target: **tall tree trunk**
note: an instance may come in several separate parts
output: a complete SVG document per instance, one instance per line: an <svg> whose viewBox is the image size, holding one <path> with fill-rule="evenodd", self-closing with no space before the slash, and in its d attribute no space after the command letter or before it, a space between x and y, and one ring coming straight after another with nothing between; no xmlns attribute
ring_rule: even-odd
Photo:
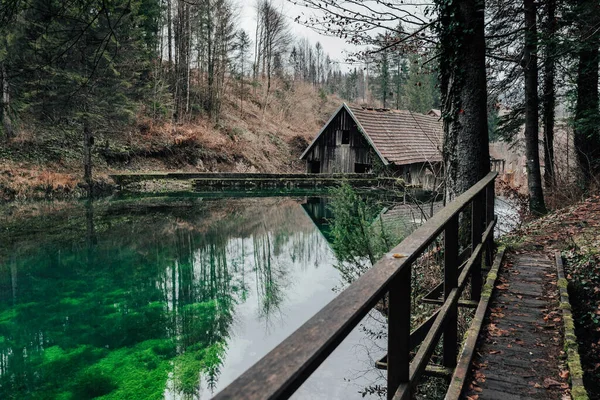
<svg viewBox="0 0 600 400"><path fill-rule="evenodd" d="M12 123L9 112L10 102L10 96L8 78L6 70L4 64L0 64L0 119L2 122L2 128L4 132L7 141L15 136L15 132Z"/></svg>
<svg viewBox="0 0 600 400"><path fill-rule="evenodd" d="M84 180L87 186L88 195L89 199L93 197L93 187L92 164L92 148L94 140L91 130L87 121L85 121L83 128L83 145L84 155L83 159L84 173Z"/></svg>
<svg viewBox="0 0 600 400"><path fill-rule="evenodd" d="M171 71L173 59L172 48L172 42L173 38L172 31L172 2L171 0L167 0L167 16L168 50L168 71Z"/></svg>
<svg viewBox="0 0 600 400"><path fill-rule="evenodd" d="M240 113L243 118L243 110L244 80L244 52L242 52L241 59L242 59L241 63L241 67L240 86L241 86L240 91Z"/></svg>
<svg viewBox="0 0 600 400"><path fill-rule="evenodd" d="M213 17L210 7L210 1L208 10L209 16L207 19L207 38L206 42L207 50L207 69L208 97L207 103L205 107L211 117L214 117L215 81L216 39L214 34Z"/></svg>
<svg viewBox="0 0 600 400"><path fill-rule="evenodd" d="M536 7L533 0L524 0L525 34L525 45L523 54L522 65L524 71L525 87L525 136L527 176L530 201L529 207L531 212L538 214L545 214L546 210L542 188L539 154L539 120L538 110L539 104L538 91L537 40Z"/></svg>
<svg viewBox="0 0 600 400"><path fill-rule="evenodd" d="M599 80L598 72L599 58L599 36L597 25L600 19L598 16L599 8L597 1L587 0L581 4L579 16L581 34L580 41L579 59L577 81L577 102L575 116L574 142L578 161L582 171L583 185L587 190L593 178L600 172L600 134L598 126L600 119L598 110L599 102L598 84Z"/></svg>
<svg viewBox="0 0 600 400"><path fill-rule="evenodd" d="M188 116L190 112L190 96L191 74L191 69L192 47L192 32L191 27L190 4L186 4L186 68L186 100L185 111Z"/></svg>
<svg viewBox="0 0 600 400"><path fill-rule="evenodd" d="M546 5L546 22L544 32L546 44L544 64L543 110L544 136L544 160L545 164L544 175L544 181L546 188L553 188L556 182L554 160L554 138L555 116L555 89L556 39L557 24L555 15L556 11L556 0L547 0Z"/></svg>
<svg viewBox="0 0 600 400"><path fill-rule="evenodd" d="M259 53L260 46L259 41L259 33L261 25L260 23L261 19L261 11L260 4L261 3L257 2L257 16L256 14L257 21L255 35L255 49L254 54L253 77L253 81L256 82L258 78L258 67L260 58ZM257 85L255 83L253 91L254 95L256 95L256 89Z"/></svg>
<svg viewBox="0 0 600 400"><path fill-rule="evenodd" d="M444 119L444 140L443 155L445 167L447 200L450 201L471 187L486 175L490 169L488 133L487 128L487 92L485 60L484 13L484 0L467 0L459 2L450 2L436 0L441 18L440 44L441 54L440 70L442 89L442 104ZM458 27L458 32L450 27Z"/></svg>

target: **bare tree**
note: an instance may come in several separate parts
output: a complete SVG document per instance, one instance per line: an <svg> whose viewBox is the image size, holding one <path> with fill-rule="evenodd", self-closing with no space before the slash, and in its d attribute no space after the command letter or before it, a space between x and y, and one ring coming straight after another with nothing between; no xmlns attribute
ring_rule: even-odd
<svg viewBox="0 0 600 400"><path fill-rule="evenodd" d="M244 82L246 58L249 48L251 44L250 42L250 38L246 32L241 28L236 35L236 42L234 46L237 52L237 62L239 69L240 93L240 112L243 117Z"/></svg>
<svg viewBox="0 0 600 400"><path fill-rule="evenodd" d="M271 85L274 63L278 56L281 60L281 55L287 51L288 47L291 43L291 37L287 23L282 13L272 4L270 0L261 0L258 6L259 29L260 33L259 38L259 60L262 64L262 75L266 78L267 82L263 105L263 110L267 106Z"/></svg>

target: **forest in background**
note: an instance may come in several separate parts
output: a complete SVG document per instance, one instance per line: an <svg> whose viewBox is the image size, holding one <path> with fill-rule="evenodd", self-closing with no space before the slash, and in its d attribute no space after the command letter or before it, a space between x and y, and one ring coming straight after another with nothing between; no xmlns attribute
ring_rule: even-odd
<svg viewBox="0 0 600 400"><path fill-rule="evenodd" d="M1 128L0 154L3 163L0 184L3 198L18 198L22 189L37 185L37 192L71 190L80 182L92 188L92 164L100 181L112 170L175 170L265 172L301 171L298 155L342 100L370 106L423 112L439 107L446 127L443 153L448 172L463 150L475 156L477 166L464 164L465 171L483 171L488 159L483 140L503 140L521 146L522 157L533 208L545 209L543 190L569 186L569 193L580 193L596 185L600 162L598 119L598 5L588 1L549 0L539 3L514 0L470 3L479 14L466 14L452 26L457 11L442 1L418 9L371 0L349 8L334 1L303 0L296 3L320 12L322 17L295 20L325 34L341 37L358 49L343 62L331 59L321 44L293 36L289 18L273 0L258 0L253 6L255 27L251 32L238 29L239 8L230 0L119 0L109 1L3 0L0 4L0 46ZM572 162L576 174L555 163L563 157ZM476 39L473 29L462 27L480 22L484 25ZM370 5L377 5L381 12L368 12ZM553 145L567 143L567 151Z"/></svg>
<svg viewBox="0 0 600 400"><path fill-rule="evenodd" d="M259 0L255 5L255 33L238 29L239 8L230 0L205 0L190 2L175 0L54 1L38 0L22 2L3 1L0 16L0 85L2 92L0 107L0 155L3 163L0 178L1 198L21 197L33 186L38 193L71 192L82 182L91 186L94 180L106 181L106 173L115 170L176 170L266 172L302 171L303 167L297 160L303 149L342 101L386 108L401 108L424 113L439 105L436 72L420 53L387 50L342 70L340 63L330 58L321 44L292 36L289 20L271 0Z"/></svg>

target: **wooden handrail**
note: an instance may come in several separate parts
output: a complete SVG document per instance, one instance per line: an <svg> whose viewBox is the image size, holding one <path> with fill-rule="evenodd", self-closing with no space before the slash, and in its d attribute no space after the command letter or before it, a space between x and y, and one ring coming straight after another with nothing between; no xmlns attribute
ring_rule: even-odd
<svg viewBox="0 0 600 400"><path fill-rule="evenodd" d="M388 336L395 339L388 342L388 399L398 393L403 399L423 371L431 353L428 348L434 346L449 315L448 310L455 309L468 273L480 273L477 269L484 247L489 246L494 224L489 208L494 183L497 173L492 171L476 184L442 209L384 256L371 268L286 339L217 395L214 399L264 399L287 398L307 379L386 293L390 293L389 330ZM473 252L457 283L445 296L446 300L413 362L409 366L410 328L410 266L446 228L451 221L456 221L460 212L476 199L485 200L472 211L486 209L484 214L473 215L474 225L485 226L487 236L480 236L473 247Z"/></svg>

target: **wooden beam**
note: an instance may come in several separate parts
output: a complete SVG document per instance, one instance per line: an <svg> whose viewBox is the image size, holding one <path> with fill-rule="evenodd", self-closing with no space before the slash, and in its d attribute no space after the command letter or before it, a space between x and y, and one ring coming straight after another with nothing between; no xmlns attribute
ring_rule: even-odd
<svg viewBox="0 0 600 400"><path fill-rule="evenodd" d="M460 398L474 353L477 341L485 316L488 305L495 283L500 266L504 258L505 250L503 249L497 255L491 270L488 274L484 292L470 327L467 333L467 337L460 357L458 363L451 380L450 386L445 396L445 400L457 400Z"/></svg>

